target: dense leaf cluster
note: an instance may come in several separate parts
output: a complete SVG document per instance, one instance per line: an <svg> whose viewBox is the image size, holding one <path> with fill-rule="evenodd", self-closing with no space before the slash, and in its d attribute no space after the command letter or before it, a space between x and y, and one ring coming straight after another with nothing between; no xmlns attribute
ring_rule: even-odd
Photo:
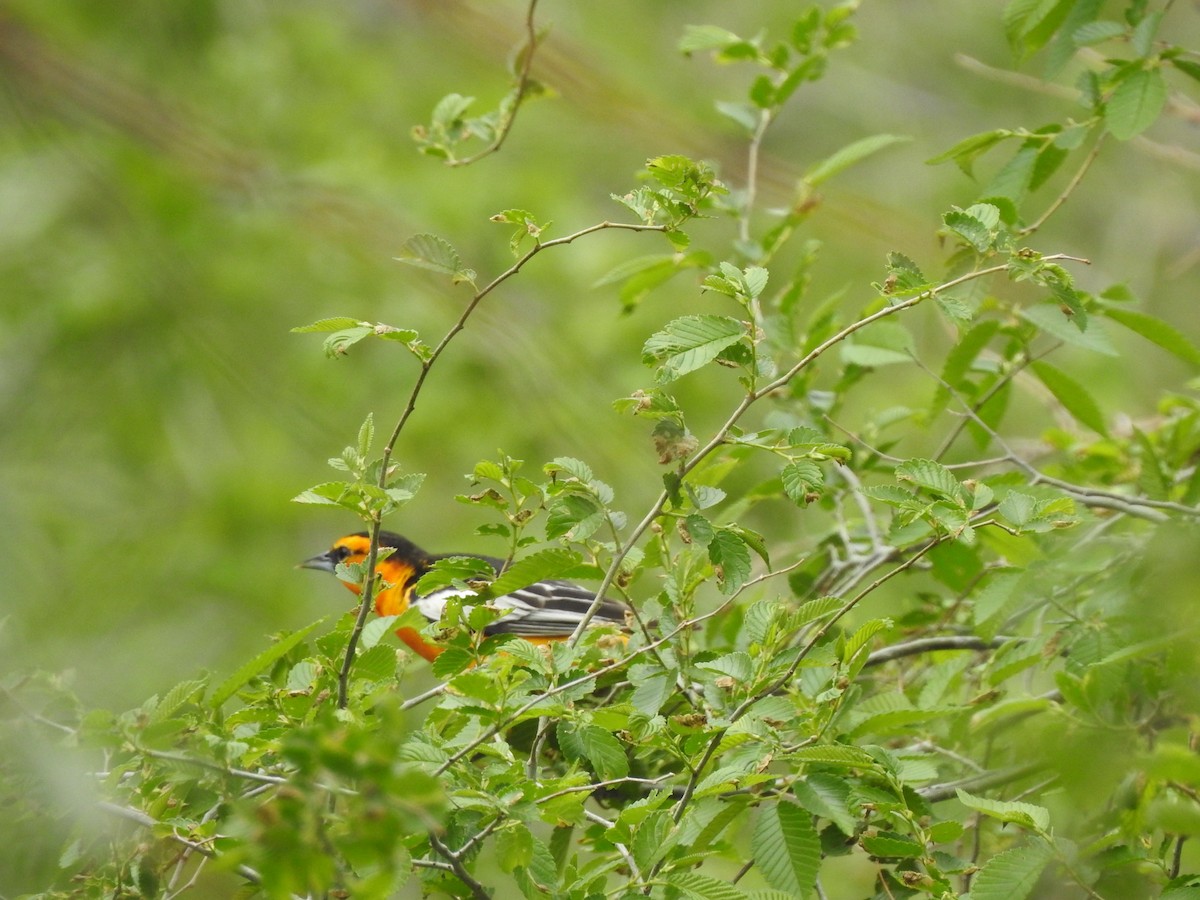
<svg viewBox="0 0 1200 900"><path fill-rule="evenodd" d="M816 187L900 139L868 136L808 168L788 209L763 212L753 183L727 184L711 164L672 154L649 159L638 186L613 196L634 222L604 222L557 238L535 214L512 208L492 218L515 228L512 266L485 284L445 238L418 234L397 257L471 291L460 320L436 343L410 328L335 316L295 330L327 333L325 352L338 357L371 338L402 343L418 366L404 413L379 452L373 417L331 466L341 474L298 495L297 501L352 511L376 539L369 562L338 571L363 589L359 612L284 635L226 679L190 679L121 714L81 708L63 681L45 674L5 680L6 718L82 761L104 799L78 821L47 896L172 896L218 869L263 896L389 896L411 882L427 895L592 898L972 897L1191 897L1200 868L1183 841L1200 830L1200 760L1194 752L1196 660L1190 586L1173 577L1181 553L1192 553L1200 504L1200 401L1183 391L1162 397L1154 420L1126 424L1072 372L1069 351L1118 357L1109 329L1125 329L1194 366L1200 353L1182 332L1140 310L1121 284L1090 294L1071 275L1087 261L1035 246L1041 226L1078 186L1107 135L1121 142L1149 128L1167 103L1166 68L1196 79L1190 53L1155 37L1165 11L1130 2L1119 21L1102 19L1098 2L1010 2L1003 25L1017 53L1049 53L1051 72L1104 41L1118 48L1080 76L1084 119L971 136L938 157L972 174L982 154L1012 140L1017 148L980 191L937 223L948 258L917 261L901 246L850 300L809 290L819 248L792 241L820 205ZM440 561L417 589L453 586L476 591L435 623L404 617L447 648L431 667L441 686L410 697L394 618L369 618L380 527L422 484L398 465L405 425L435 364L481 302L541 253L610 228L666 236L668 251L621 262L604 279L630 308L678 274L692 273L720 311L679 315L644 339L645 387L614 402L646 423L663 475L651 507L629 511L588 461L560 456L539 467L505 455L479 462L460 498L510 560L501 575L468 556ZM689 28L679 49L757 68L744 101L717 106L748 135L750 173L763 136L798 88L823 76L828 55L854 40L853 4L805 10L783 42L743 38L715 25ZM584 580L637 609L627 634L593 627L546 648L481 630L500 614L486 600L547 577ZM514 66L515 90L492 118L467 119L468 98L448 95L416 137L425 153L461 163L469 139L499 144L531 88L527 66L540 38L533 29ZM903 370L922 372L926 393L865 417L852 412L854 386ZM677 383L704 377L737 397L715 430L697 434ZM34 784L17 785L5 814L33 824L54 805ZM1007 430L1014 409L1044 404L1049 422L1036 446ZM729 224L725 244L698 246L692 229L704 217ZM1078 174L1054 200L1038 192L1068 162ZM760 524L783 511L807 524L792 537Z"/></svg>

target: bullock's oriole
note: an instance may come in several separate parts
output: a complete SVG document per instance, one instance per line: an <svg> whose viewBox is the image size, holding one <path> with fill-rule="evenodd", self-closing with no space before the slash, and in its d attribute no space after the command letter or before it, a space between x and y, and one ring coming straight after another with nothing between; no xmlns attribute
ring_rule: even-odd
<svg viewBox="0 0 1200 900"><path fill-rule="evenodd" d="M513 634L537 643L566 639L572 633L596 598L595 593L568 581L543 580L501 596L487 599L487 605L507 610L505 615L485 627L484 634ZM435 561L453 556L469 556L485 560L499 574L504 564L500 559L472 554L430 554L400 535L385 531L380 533L380 546L393 551L376 566L386 586L374 596L375 611L381 616L399 615L412 606L431 622L439 621L447 600L453 597L470 597L472 593L454 588L444 588L418 596L413 587ZM370 542L368 533L362 532L339 538L329 551L303 561L302 567L334 572L338 563L355 563L367 559ZM402 641L427 660L432 661L445 649L429 642L414 628L401 628L396 631ZM620 602L604 598L593 620L598 624L625 626L628 607ZM359 594L359 585L346 583L348 588Z"/></svg>

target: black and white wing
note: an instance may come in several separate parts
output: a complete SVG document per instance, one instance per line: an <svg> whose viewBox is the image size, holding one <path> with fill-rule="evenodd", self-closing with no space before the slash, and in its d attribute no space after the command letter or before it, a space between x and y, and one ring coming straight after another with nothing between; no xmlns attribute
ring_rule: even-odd
<svg viewBox="0 0 1200 900"><path fill-rule="evenodd" d="M510 634L533 637L566 637L572 633L595 600L595 593L571 582L556 580L546 580L489 600L488 605L509 611L505 615L485 628L485 634ZM451 597L465 598L476 596L473 591L447 588L413 600L413 605L431 622L440 619L446 603ZM592 622L625 626L627 606L621 602L605 599L601 604Z"/></svg>

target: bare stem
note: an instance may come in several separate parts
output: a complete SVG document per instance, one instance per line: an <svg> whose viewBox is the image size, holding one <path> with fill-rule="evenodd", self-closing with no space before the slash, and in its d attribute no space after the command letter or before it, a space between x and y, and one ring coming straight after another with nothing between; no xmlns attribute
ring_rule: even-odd
<svg viewBox="0 0 1200 900"><path fill-rule="evenodd" d="M475 154L462 159L446 159L446 166L457 167L469 165L499 150L505 141L515 122L516 116L528 90L533 58L539 43L534 17L538 0L530 0L525 19L526 40L522 49L523 59L521 71L511 98L511 105L508 111L503 117L490 144Z"/></svg>

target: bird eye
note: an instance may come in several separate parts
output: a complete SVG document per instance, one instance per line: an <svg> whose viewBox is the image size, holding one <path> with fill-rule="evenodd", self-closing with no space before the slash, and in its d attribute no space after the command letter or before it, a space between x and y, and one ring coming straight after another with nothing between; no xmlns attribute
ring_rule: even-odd
<svg viewBox="0 0 1200 900"><path fill-rule="evenodd" d="M350 549L342 545L337 547L333 548L330 555L335 563L343 562L350 554Z"/></svg>

